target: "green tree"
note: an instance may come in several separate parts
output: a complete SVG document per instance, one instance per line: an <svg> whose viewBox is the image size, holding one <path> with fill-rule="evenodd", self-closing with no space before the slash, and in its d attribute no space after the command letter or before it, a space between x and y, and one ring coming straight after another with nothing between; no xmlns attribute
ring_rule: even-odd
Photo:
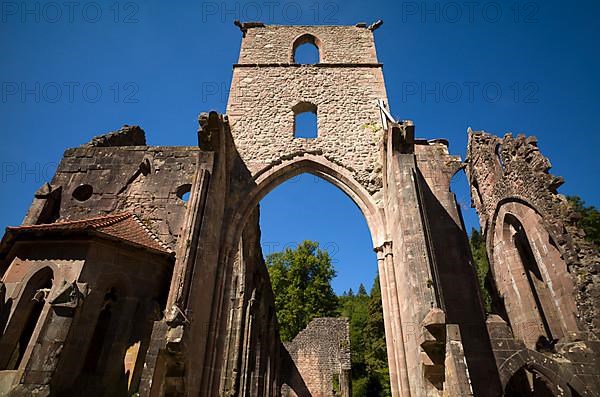
<svg viewBox="0 0 600 397"><path fill-rule="evenodd" d="M274 253L267 256L266 261L275 298L275 304L281 339L286 342L292 339L315 317L329 317L336 316L338 311L338 299L331 286L331 281L336 274L331 263L331 259L326 251L319 250L317 242L305 241L294 250L289 248L282 252Z"/></svg>
<svg viewBox="0 0 600 397"><path fill-rule="evenodd" d="M391 392L385 333L379 276L377 276L374 281L371 291L368 303L368 319L365 331L367 338L366 344L365 359L369 380L367 390L367 395L375 395L385 397L391 396Z"/></svg>
<svg viewBox="0 0 600 397"><path fill-rule="evenodd" d="M357 295L344 295L339 298L340 306L340 314L350 319L350 331L352 362L352 393L353 397L390 396L389 375L383 318L381 295L378 278L376 277L370 295L366 291L364 285L359 286Z"/></svg>
<svg viewBox="0 0 600 397"><path fill-rule="evenodd" d="M592 242L598 247L600 247L600 212L593 206L586 206L584 201L579 196L567 196L567 200L575 210L579 213L581 217L578 221L578 226L584 230L587 239Z"/></svg>
<svg viewBox="0 0 600 397"><path fill-rule="evenodd" d="M472 229L469 241L476 268L479 284L484 306L487 313L491 312L491 301L492 301L490 292L486 284L486 280L489 270L489 263L487 255L485 240L484 239L480 232L473 228Z"/></svg>
<svg viewBox="0 0 600 397"><path fill-rule="evenodd" d="M361 290L360 286L357 294L339 297L339 312L340 316L349 318L351 350L352 366L352 372L353 378L359 377L365 374L366 370L364 357L365 349L365 340L364 335L368 317L368 303L369 297L363 285Z"/></svg>
<svg viewBox="0 0 600 397"><path fill-rule="evenodd" d="M357 295L363 297L367 297L368 295L365 286L361 283L359 286L358 292Z"/></svg>

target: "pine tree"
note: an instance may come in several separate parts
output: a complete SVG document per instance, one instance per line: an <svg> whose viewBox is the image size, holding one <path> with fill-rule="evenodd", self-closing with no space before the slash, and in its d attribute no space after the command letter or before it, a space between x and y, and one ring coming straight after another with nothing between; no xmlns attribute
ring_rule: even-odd
<svg viewBox="0 0 600 397"><path fill-rule="evenodd" d="M358 290L357 296L361 297L365 297L367 296L367 292L365 286L361 283Z"/></svg>
<svg viewBox="0 0 600 397"><path fill-rule="evenodd" d="M379 276L377 276L374 281L371 291L368 306L368 320L365 329L365 334L367 335L365 359L369 380L368 395L391 396L389 372L387 357L387 353L382 303Z"/></svg>

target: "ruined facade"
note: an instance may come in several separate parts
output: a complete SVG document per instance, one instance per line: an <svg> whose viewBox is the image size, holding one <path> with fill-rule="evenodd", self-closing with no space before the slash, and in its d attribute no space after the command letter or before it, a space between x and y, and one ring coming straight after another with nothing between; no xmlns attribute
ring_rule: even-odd
<svg viewBox="0 0 600 397"><path fill-rule="evenodd" d="M494 314L488 317L487 324L502 385L510 396L527 395L527 390L534 387L539 395L596 395L600 389L598 364L600 348L598 340L600 320L598 302L600 295L600 279L597 274L600 258L597 247L585 240L583 232L576 226L577 214L573 212L565 198L555 191L563 182L562 178L549 174L550 162L539 151L536 138L508 134L501 138L486 133L470 131L467 159L467 173L471 184L473 204L479 214L490 263L490 283L494 292Z"/></svg>
<svg viewBox="0 0 600 397"><path fill-rule="evenodd" d="M351 354L349 320L345 318L318 318L312 320L307 327L289 342L284 342L284 348L291 361L283 366L287 372L282 378L286 380L286 384L282 385L282 397L296 397L306 395L317 397L337 396L346 397L351 397Z"/></svg>
<svg viewBox="0 0 600 397"><path fill-rule="evenodd" d="M377 255L392 392L394 396L598 396L600 391L598 353L598 252L576 227L576 216L556 190L561 180L547 173L549 165L531 138L500 138L481 132L470 132L467 161L449 154L447 141L416 139L413 122L393 120L389 112L381 64L377 59L372 31L381 24L348 26L266 26L260 23L238 24L243 33L239 62L235 64L227 114L204 113L199 116L198 147L147 147L143 130L130 125L66 152L53 179L39 189L21 227L8 228L0 245L0 393L11 395L56 395L231 396L319 395L329 381L314 389L317 379L334 379L306 365L327 350L339 355L327 373L338 375L340 395L347 395L348 365L344 338L314 337L314 347L299 342L329 319L318 319L287 348L279 339L273 296L260 245L258 201L276 186L301 173L312 173L332 183L353 199L365 216ZM472 188L473 203L480 216L491 265L490 285L495 291L494 314L485 314L460 212L449 183L454 174L466 168ZM296 138L296 117L306 111L317 115L317 137ZM318 47L319 62L310 66L295 63L296 47L308 43Z"/></svg>

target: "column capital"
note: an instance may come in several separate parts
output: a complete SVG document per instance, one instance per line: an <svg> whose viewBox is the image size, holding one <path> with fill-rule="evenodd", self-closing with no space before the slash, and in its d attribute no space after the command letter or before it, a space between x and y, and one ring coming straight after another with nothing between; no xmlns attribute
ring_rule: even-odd
<svg viewBox="0 0 600 397"><path fill-rule="evenodd" d="M385 257L389 255L393 256L392 248L393 244L391 240L386 240L388 241L385 241L380 245L374 248L374 252L375 251L377 255L377 259L380 260L384 259Z"/></svg>

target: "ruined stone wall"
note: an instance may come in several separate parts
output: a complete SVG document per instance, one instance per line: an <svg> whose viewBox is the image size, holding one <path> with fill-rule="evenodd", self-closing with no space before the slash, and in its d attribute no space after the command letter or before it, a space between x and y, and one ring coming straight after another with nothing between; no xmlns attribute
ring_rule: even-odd
<svg viewBox="0 0 600 397"><path fill-rule="evenodd" d="M94 146L98 142L108 142L103 137L99 137L83 147L67 149L50 184L53 188L62 187L59 208L55 209L59 220L74 220L127 211L137 214L156 233L159 238L173 249L184 219L186 204L177 194L185 190L185 186L192 183L197 167L209 167L213 157L209 153L203 154L199 162L199 149L195 147L110 146ZM91 197L83 201L77 200L73 193L81 185L89 185L92 189ZM141 139L125 141L122 137L118 144L131 143L141 143Z"/></svg>
<svg viewBox="0 0 600 397"><path fill-rule="evenodd" d="M315 318L290 342L283 344L294 364L288 362L288 367L281 370L290 376L294 371L298 371L305 386L313 397L350 396L350 371L351 365L349 323L347 318ZM292 382L288 379L282 379L282 383L287 384L282 389L282 397L293 397L304 394L294 392L290 386ZM290 369L289 366L296 366Z"/></svg>
<svg viewBox="0 0 600 397"><path fill-rule="evenodd" d="M321 154L334 163L341 164L354 173L355 178L372 193L381 189L381 165L378 148L382 134L377 99L387 99L381 67L377 63L372 32L365 28L353 27L266 26L249 29L243 39L239 65L235 65L227 111L232 127L235 144L242 158L254 173L266 165L305 153ZM294 138L294 114L292 107L301 102L309 102L317 106L318 137L314 139ZM294 39L303 34L311 34L318 39L322 63L314 65L300 65L290 64ZM341 61L344 65L332 64Z"/></svg>
<svg viewBox="0 0 600 397"><path fill-rule="evenodd" d="M539 151L535 137L505 135L503 139L484 132L469 131L467 166L472 195L472 204L479 214L483 233L486 238L490 268L494 290L493 314L488 317L487 326L502 386L506 391L520 387L518 379L526 370L533 379L545 379L545 386L558 395L578 396L596 395L600 387L600 344L597 340L600 320L598 314L600 290L600 279L596 276L599 260L597 247L584 240L583 232L575 225L576 216L564 197L556 192L563 180L548 173L550 162Z"/></svg>
<svg viewBox="0 0 600 397"><path fill-rule="evenodd" d="M600 332L600 279L595 276L600 259L597 247L585 240L583 232L576 225L577 216L570 207L564 196L557 193L557 189L563 182L562 178L554 176L548 172L551 166L550 161L539 152L536 138L520 135L514 138L510 133L500 138L484 132L469 131L468 158L468 172L472 194L472 203L480 217L482 231L486 234L490 259L493 265L494 257L490 243L493 237L493 232L499 222L498 215L501 206L508 202L519 202L532 208L539 216L542 227L551 238L547 250L551 250L554 243L567 267L567 271L556 276L569 278L574 283L573 296L577 304L578 318L581 330L593 331L597 336Z"/></svg>
<svg viewBox="0 0 600 397"><path fill-rule="evenodd" d="M258 210L253 213L244 231L233 269L231 298L232 306L232 317L228 325L229 347L223 373L225 395L242 395L246 393L259 396L276 396L279 388L280 354L280 341L275 313L275 302L268 273L261 250Z"/></svg>

